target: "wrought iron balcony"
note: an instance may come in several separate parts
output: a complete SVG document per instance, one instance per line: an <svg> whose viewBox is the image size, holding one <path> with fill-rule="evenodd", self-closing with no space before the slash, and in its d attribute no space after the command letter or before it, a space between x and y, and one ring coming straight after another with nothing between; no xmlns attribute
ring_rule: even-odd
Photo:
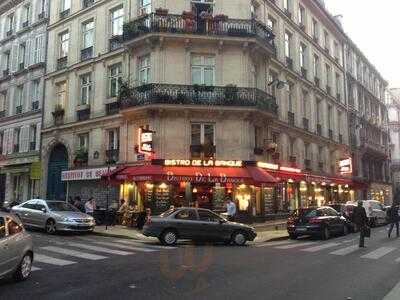
<svg viewBox="0 0 400 300"><path fill-rule="evenodd" d="M117 114L119 113L120 103L118 102L114 102L106 104L106 115L110 115Z"/></svg>
<svg viewBox="0 0 400 300"><path fill-rule="evenodd" d="M182 15L173 14L159 15L153 13L141 17L124 25L123 40L126 42L133 40L141 36L152 33L193 34L215 36L253 37L258 39L274 52L274 35L271 29L262 23L254 19L218 19L214 18L209 20L187 18Z"/></svg>
<svg viewBox="0 0 400 300"><path fill-rule="evenodd" d="M122 47L123 46L122 41L122 37L120 36L114 36L109 39L109 51L113 51L118 49Z"/></svg>
<svg viewBox="0 0 400 300"><path fill-rule="evenodd" d="M29 145L30 145L29 148L30 151L35 151L36 149L36 142L35 141L31 141Z"/></svg>
<svg viewBox="0 0 400 300"><path fill-rule="evenodd" d="M35 100L37 101L33 101L32 104L32 111L38 110L39 108L39 101Z"/></svg>
<svg viewBox="0 0 400 300"><path fill-rule="evenodd" d="M87 8L93 5L94 4L94 0L83 0L83 8Z"/></svg>
<svg viewBox="0 0 400 300"><path fill-rule="evenodd" d="M89 59L93 57L93 46L92 46L81 50L81 61L84 61Z"/></svg>
<svg viewBox="0 0 400 300"><path fill-rule="evenodd" d="M67 9L61 12L60 12L59 16L61 20L62 19L68 16L69 16L70 12L70 9Z"/></svg>
<svg viewBox="0 0 400 300"><path fill-rule="evenodd" d="M123 84L119 96L122 110L131 107L158 104L191 105L214 106L226 106L255 107L276 114L278 108L275 98L269 94L259 89L230 86L221 87L221 86L180 85L175 84L148 84L133 88L130 88Z"/></svg>
<svg viewBox="0 0 400 300"><path fill-rule="evenodd" d="M75 113L77 113L77 120L80 121L84 121L90 119L90 108L86 108L84 109L79 110Z"/></svg>
<svg viewBox="0 0 400 300"><path fill-rule="evenodd" d="M57 61L57 70L60 70L66 68L68 63L68 58L66 55L65 57L59 58Z"/></svg>

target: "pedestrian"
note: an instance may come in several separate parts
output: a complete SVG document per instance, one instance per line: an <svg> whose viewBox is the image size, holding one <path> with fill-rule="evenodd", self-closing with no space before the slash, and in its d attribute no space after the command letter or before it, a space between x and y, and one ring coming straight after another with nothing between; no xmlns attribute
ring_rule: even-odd
<svg viewBox="0 0 400 300"><path fill-rule="evenodd" d="M390 238L392 231L395 225L396 225L396 237L399 237L399 220L398 207L394 202L390 208L389 207L388 214L388 220L390 224L388 232L388 238Z"/></svg>
<svg viewBox="0 0 400 300"><path fill-rule="evenodd" d="M84 212L85 212L85 208L81 200L80 196L76 196L74 200L74 204L73 204L79 211Z"/></svg>
<svg viewBox="0 0 400 300"><path fill-rule="evenodd" d="M139 213L137 218L136 225L137 229L142 230L145 223L146 223L147 209Z"/></svg>
<svg viewBox="0 0 400 300"><path fill-rule="evenodd" d="M359 247L365 247L364 243L365 233L367 229L368 231L367 222L368 220L365 209L363 206L363 202L361 201L362 200L358 201L358 206L354 208L353 215L354 222L359 230L360 230L360 234Z"/></svg>
<svg viewBox="0 0 400 300"><path fill-rule="evenodd" d="M94 198L92 196L85 204L85 212L90 215L93 216L94 211L96 208L96 203Z"/></svg>
<svg viewBox="0 0 400 300"><path fill-rule="evenodd" d="M226 205L227 209L227 210L228 221L234 222L235 221L236 209L236 205L230 197Z"/></svg>
<svg viewBox="0 0 400 300"><path fill-rule="evenodd" d="M120 202L121 203L120 207L117 212L118 215L120 220L122 220L121 224L125 226L126 225L129 223L129 216L130 208L128 204L128 202L123 199L121 199Z"/></svg>

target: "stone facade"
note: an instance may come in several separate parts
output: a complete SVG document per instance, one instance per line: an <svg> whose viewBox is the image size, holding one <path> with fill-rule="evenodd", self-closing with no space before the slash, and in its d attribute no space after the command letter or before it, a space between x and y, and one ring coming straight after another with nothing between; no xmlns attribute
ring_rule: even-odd
<svg viewBox="0 0 400 300"><path fill-rule="evenodd" d="M48 0L31 0L29 1L3 1L0 5L0 60L1 64L0 79L0 146L1 150L0 173L0 203L22 202L40 194L40 175L31 173L32 167L32 163L39 162L40 158L41 127L47 40Z"/></svg>
<svg viewBox="0 0 400 300"><path fill-rule="evenodd" d="M391 172L394 189L399 192L400 184L400 122L400 89L394 88L388 91L386 99L386 103L388 110L389 126L391 149ZM398 198L398 194L396 193L396 194ZM399 201L400 199L395 199Z"/></svg>

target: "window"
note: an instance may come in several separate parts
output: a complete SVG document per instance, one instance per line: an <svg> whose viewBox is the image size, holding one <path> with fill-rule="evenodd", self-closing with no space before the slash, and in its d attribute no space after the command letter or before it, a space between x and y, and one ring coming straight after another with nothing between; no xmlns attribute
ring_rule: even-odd
<svg viewBox="0 0 400 300"><path fill-rule="evenodd" d="M43 45L44 47L43 42L44 36L42 35L38 36L36 36L34 41L33 58L33 63L36 64L42 62L42 57Z"/></svg>
<svg viewBox="0 0 400 300"><path fill-rule="evenodd" d="M324 46L326 50L329 50L329 35L327 31L324 31Z"/></svg>
<svg viewBox="0 0 400 300"><path fill-rule="evenodd" d="M211 222L217 222L222 221L222 218L220 217L216 214L208 211L202 210L198 210L199 218L200 221Z"/></svg>
<svg viewBox="0 0 400 300"><path fill-rule="evenodd" d="M304 145L305 151L305 159L311 159L311 158L310 144L309 143L305 143Z"/></svg>
<svg viewBox="0 0 400 300"><path fill-rule="evenodd" d="M4 130L2 131L0 131L0 154L4 153L3 152L4 136Z"/></svg>
<svg viewBox="0 0 400 300"><path fill-rule="evenodd" d="M290 81L287 86L288 96L288 110L289 112L293 112L293 91L294 87L292 82L291 84Z"/></svg>
<svg viewBox="0 0 400 300"><path fill-rule="evenodd" d="M275 33L276 27L276 21L272 16L268 16L267 22L267 26L271 28L274 33Z"/></svg>
<svg viewBox="0 0 400 300"><path fill-rule="evenodd" d="M13 153L19 152L20 146L20 128L15 128L13 134Z"/></svg>
<svg viewBox="0 0 400 300"><path fill-rule="evenodd" d="M7 16L7 35L10 35L14 30L14 14L11 14Z"/></svg>
<svg viewBox="0 0 400 300"><path fill-rule="evenodd" d="M3 217L0 217L0 239L4 238L6 234L5 228L5 224L4 219Z"/></svg>
<svg viewBox="0 0 400 300"><path fill-rule="evenodd" d="M11 58L10 53L10 51L6 51L4 54L4 66L3 70L5 71L9 71L10 69L10 61L11 63L10 56Z"/></svg>
<svg viewBox="0 0 400 300"><path fill-rule="evenodd" d="M121 36L123 33L123 26L124 12L123 7L119 7L111 11L111 35L114 36Z"/></svg>
<svg viewBox="0 0 400 300"><path fill-rule="evenodd" d="M150 14L152 9L151 6L151 0L139 0L139 9L138 14L139 16L147 14Z"/></svg>
<svg viewBox="0 0 400 300"><path fill-rule="evenodd" d="M88 22L82 24L82 49L86 49L92 47L93 47L94 39L94 21L92 20Z"/></svg>
<svg viewBox="0 0 400 300"><path fill-rule="evenodd" d="M332 130L332 106L330 105L328 105L328 129L331 130Z"/></svg>
<svg viewBox="0 0 400 300"><path fill-rule="evenodd" d="M318 40L319 34L319 30L318 23L314 18L312 21L312 30L313 38L316 40Z"/></svg>
<svg viewBox="0 0 400 300"><path fill-rule="evenodd" d="M40 14L44 14L46 10L46 0L40 0L39 11Z"/></svg>
<svg viewBox="0 0 400 300"><path fill-rule="evenodd" d="M31 125L29 128L29 150L32 151L36 150L36 146L37 132L37 126L35 125Z"/></svg>
<svg viewBox="0 0 400 300"><path fill-rule="evenodd" d="M259 126L254 126L254 140L255 148L261 148L262 146L262 128Z"/></svg>
<svg viewBox="0 0 400 300"><path fill-rule="evenodd" d="M337 60L338 62L340 55L339 50L339 46L337 42L335 40L334 43L334 56Z"/></svg>
<svg viewBox="0 0 400 300"><path fill-rule="evenodd" d="M35 207L35 202L37 201L30 201L26 203L21 207L29 209L34 209Z"/></svg>
<svg viewBox="0 0 400 300"><path fill-rule="evenodd" d="M323 148L324 147L320 146L318 148L318 156L319 162L323 163L324 159L323 158Z"/></svg>
<svg viewBox="0 0 400 300"><path fill-rule="evenodd" d="M319 99L317 99L316 112L316 116L317 124L321 124L321 109L322 101Z"/></svg>
<svg viewBox="0 0 400 300"><path fill-rule="evenodd" d="M21 85L16 88L16 95L15 102L16 114L22 113L23 99L24 88L23 85Z"/></svg>
<svg viewBox="0 0 400 300"><path fill-rule="evenodd" d="M290 48L291 40L291 34L289 32L285 31L285 41L284 39L285 46L284 44L285 48L285 56L288 58L292 57L291 56Z"/></svg>
<svg viewBox="0 0 400 300"><path fill-rule="evenodd" d="M25 66L26 47L26 45L27 44L23 43L19 45L18 58L19 69L23 69Z"/></svg>
<svg viewBox="0 0 400 300"><path fill-rule="evenodd" d="M211 55L192 55L191 60L191 68L192 84L195 84L211 86L215 84L215 56Z"/></svg>
<svg viewBox="0 0 400 300"><path fill-rule="evenodd" d="M146 55L141 57L138 59L139 68L138 73L139 71L139 82L141 85L150 83L151 81L151 66L150 55Z"/></svg>
<svg viewBox="0 0 400 300"><path fill-rule="evenodd" d="M87 133L83 134L79 134L78 137L78 148L79 150L88 151L89 141L89 134Z"/></svg>
<svg viewBox="0 0 400 300"><path fill-rule="evenodd" d="M267 85L267 88L269 92L272 96L276 97L276 92L277 88L275 83L273 84L270 83L276 82L274 81L278 79L278 74L274 71L273 70L269 70Z"/></svg>
<svg viewBox="0 0 400 300"><path fill-rule="evenodd" d="M339 136L341 134L342 120L342 112L340 111L339 110L337 116L338 128L338 132Z"/></svg>
<svg viewBox="0 0 400 300"><path fill-rule="evenodd" d="M285 11L290 11L290 0L283 0L283 7Z"/></svg>
<svg viewBox="0 0 400 300"><path fill-rule="evenodd" d="M61 2L61 8L60 10L61 12L69 10L71 7L71 0L60 0Z"/></svg>
<svg viewBox="0 0 400 300"><path fill-rule="evenodd" d="M5 110L7 98L7 92L5 91L1 92L0 93L0 112L4 112ZM0 145L1 147L1 142Z"/></svg>
<svg viewBox="0 0 400 300"><path fill-rule="evenodd" d="M302 96L303 94L303 104L302 108L303 116L304 118L308 118L308 110L309 104L308 97L308 93L307 91L303 91Z"/></svg>
<svg viewBox="0 0 400 300"><path fill-rule="evenodd" d="M119 149L119 129L117 128L112 129L108 130L107 135L108 133L108 150L114 150Z"/></svg>
<svg viewBox="0 0 400 300"><path fill-rule="evenodd" d="M336 90L336 94L339 95L341 95L341 84L340 75L337 73L335 73Z"/></svg>
<svg viewBox="0 0 400 300"><path fill-rule="evenodd" d="M295 156L295 138L289 138L289 156Z"/></svg>
<svg viewBox="0 0 400 300"><path fill-rule="evenodd" d="M89 73L81 76L80 77L80 105L87 105L90 103L91 97L91 87L92 83L91 78L91 74Z"/></svg>
<svg viewBox="0 0 400 300"><path fill-rule="evenodd" d="M122 65L119 63L109 67L109 93L110 97L116 97L118 96L122 80Z"/></svg>
<svg viewBox="0 0 400 300"><path fill-rule="evenodd" d="M58 105L62 107L65 107L66 102L67 98L67 83L65 82L60 83L56 84L56 105Z"/></svg>
<svg viewBox="0 0 400 300"><path fill-rule="evenodd" d="M314 75L316 78L319 77L319 71L318 73L319 67L319 57L316 55L314 55L313 60L313 69Z"/></svg>
<svg viewBox="0 0 400 300"><path fill-rule="evenodd" d="M6 223L8 230L8 235L10 236L15 235L23 231L23 229L22 225L19 224L9 217L6 217Z"/></svg>
<svg viewBox="0 0 400 300"><path fill-rule="evenodd" d="M32 81L32 103L39 101L40 93L40 81L39 79L37 80Z"/></svg>
<svg viewBox="0 0 400 300"><path fill-rule="evenodd" d="M191 154L192 158L212 158L214 155L215 135L215 131L214 124L193 123L191 126Z"/></svg>
<svg viewBox="0 0 400 300"><path fill-rule="evenodd" d="M331 68L327 63L325 67L326 71L326 82L327 86L330 86L331 82Z"/></svg>
<svg viewBox="0 0 400 300"><path fill-rule="evenodd" d="M300 43L299 56L300 54L300 67L306 69L305 67L306 63L306 50L307 50L306 46L302 43Z"/></svg>
<svg viewBox="0 0 400 300"><path fill-rule="evenodd" d="M69 32L67 31L62 33L61 33L59 37L60 43L60 58L66 57L68 56L69 48Z"/></svg>
<svg viewBox="0 0 400 300"><path fill-rule="evenodd" d="M176 219L185 220L197 220L197 217L195 211L191 209L187 209L185 210L179 211L175 216Z"/></svg>
<svg viewBox="0 0 400 300"><path fill-rule="evenodd" d="M30 5L28 4L26 5L25 5L23 9L24 9L23 12L22 20L23 24L22 22L22 27L26 27L28 25L30 16Z"/></svg>
<svg viewBox="0 0 400 300"><path fill-rule="evenodd" d="M305 10L303 6L299 5L299 6L298 14L299 24L304 26L305 24Z"/></svg>

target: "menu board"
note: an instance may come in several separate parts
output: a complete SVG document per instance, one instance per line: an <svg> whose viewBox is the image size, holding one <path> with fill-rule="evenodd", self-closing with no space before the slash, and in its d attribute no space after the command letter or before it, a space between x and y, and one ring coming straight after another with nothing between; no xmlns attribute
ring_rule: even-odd
<svg viewBox="0 0 400 300"><path fill-rule="evenodd" d="M266 213L268 214L275 213L274 200L274 188L268 187L269 188L264 188L263 192L264 196L265 212Z"/></svg>
<svg viewBox="0 0 400 300"><path fill-rule="evenodd" d="M221 211L225 210L225 190L223 187L219 188L217 188L217 187L213 189L213 209L218 211L221 210Z"/></svg>
<svg viewBox="0 0 400 300"><path fill-rule="evenodd" d="M157 187L155 191L154 199L155 205L155 209L158 211L164 211L168 209L170 205L170 196L169 189L167 188L163 188Z"/></svg>

